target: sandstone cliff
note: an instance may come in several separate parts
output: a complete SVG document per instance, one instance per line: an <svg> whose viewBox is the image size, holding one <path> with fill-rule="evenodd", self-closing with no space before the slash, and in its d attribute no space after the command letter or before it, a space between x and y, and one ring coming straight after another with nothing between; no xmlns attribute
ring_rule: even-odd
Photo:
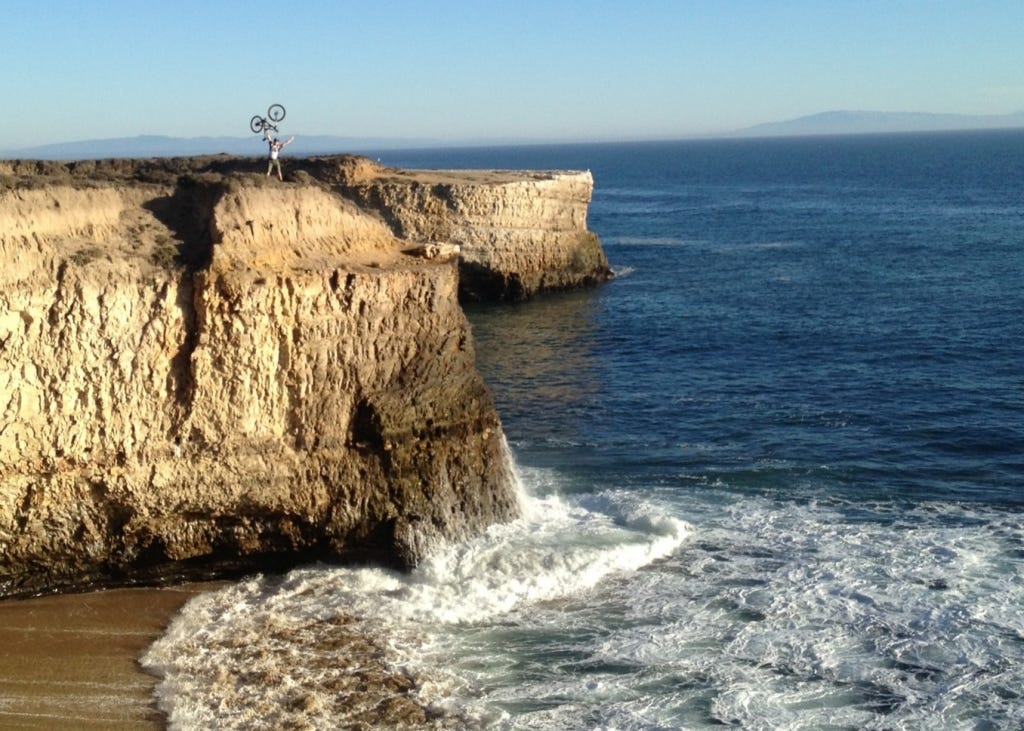
<svg viewBox="0 0 1024 731"><path fill-rule="evenodd" d="M604 282L612 277L609 265L597 237L587 229L586 217L594 182L590 172L407 171L366 167L347 177L344 192L367 207L380 211L397 236L418 241L451 243L460 247L460 296L465 300L519 300L541 292L574 288Z"/></svg>
<svg viewBox="0 0 1024 731"><path fill-rule="evenodd" d="M156 162L0 163L0 437L0 595L246 569L316 558L414 564L433 539L458 537L518 513L497 413L475 367L471 336L457 300L458 264L454 258L425 259L409 255L417 242L457 239L469 254L500 238L524 292L545 289L552 281L515 246L528 241L544 247L544 227L553 227L552 259L603 262L594 252L571 254L594 238L585 231L587 176L497 176L460 185L403 178L406 191L382 187L373 215L338 193L360 186L362 201L373 195L365 181L383 174L365 159L337 158L306 161L286 184L239 172L253 161L213 158ZM440 194L449 208L416 216L417 205L429 211Z"/></svg>

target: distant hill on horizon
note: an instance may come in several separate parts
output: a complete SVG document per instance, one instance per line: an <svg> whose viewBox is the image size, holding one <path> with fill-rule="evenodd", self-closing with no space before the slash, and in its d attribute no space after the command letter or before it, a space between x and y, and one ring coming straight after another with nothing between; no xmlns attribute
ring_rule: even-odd
<svg viewBox="0 0 1024 731"><path fill-rule="evenodd" d="M1024 128L1024 111L1002 115L976 115L863 111L829 111L784 121L765 123L730 132L700 135L699 139L832 135ZM74 141L0 151L0 159L78 160L109 158L146 158L225 154L260 157L266 155L266 143L256 135L245 137L212 136L184 138L158 135L141 135L132 137ZM402 149L508 145L513 144L559 144L555 141L545 142L504 139L482 139L457 142L425 138L368 138L298 134L286 152L297 157L345 153L364 154L369 152Z"/></svg>
<svg viewBox="0 0 1024 731"><path fill-rule="evenodd" d="M1024 128L1024 111L1005 115L977 115L899 112L857 111L840 110L820 113L783 121L760 124L737 131L732 136L750 137L859 134L897 132L918 132Z"/></svg>

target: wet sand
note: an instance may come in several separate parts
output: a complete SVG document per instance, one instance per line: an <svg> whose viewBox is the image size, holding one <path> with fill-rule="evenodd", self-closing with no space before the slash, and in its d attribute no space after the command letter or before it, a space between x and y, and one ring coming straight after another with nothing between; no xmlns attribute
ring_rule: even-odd
<svg viewBox="0 0 1024 731"><path fill-rule="evenodd" d="M166 722L156 707L153 694L158 679L142 671L137 659L162 632L179 608L194 595L216 588L217 584L191 584L162 588L122 589L80 594L0 601L0 729L163 729Z"/></svg>

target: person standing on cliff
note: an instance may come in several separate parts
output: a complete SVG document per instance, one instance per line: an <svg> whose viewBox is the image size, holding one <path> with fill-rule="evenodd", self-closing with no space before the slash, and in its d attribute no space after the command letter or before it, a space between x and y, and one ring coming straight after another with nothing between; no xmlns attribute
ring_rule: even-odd
<svg viewBox="0 0 1024 731"><path fill-rule="evenodd" d="M267 172L267 176L269 177L274 166L276 164L279 179L283 181L283 176L279 156L280 151L294 140L294 136L289 137L286 141L282 142L276 137L271 137L269 129L265 129L265 138L269 147L269 156Z"/></svg>

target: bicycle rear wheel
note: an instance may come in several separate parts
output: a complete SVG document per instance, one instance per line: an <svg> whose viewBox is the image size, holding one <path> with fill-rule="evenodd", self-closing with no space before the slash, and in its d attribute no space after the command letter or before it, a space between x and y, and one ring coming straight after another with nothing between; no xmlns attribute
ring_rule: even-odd
<svg viewBox="0 0 1024 731"><path fill-rule="evenodd" d="M268 117L274 122L279 122L285 118L285 108L280 104L272 104L268 109Z"/></svg>
<svg viewBox="0 0 1024 731"><path fill-rule="evenodd" d="M263 130L264 126L264 119L260 115L256 115L251 118L250 123L250 128L253 133L259 133Z"/></svg>

